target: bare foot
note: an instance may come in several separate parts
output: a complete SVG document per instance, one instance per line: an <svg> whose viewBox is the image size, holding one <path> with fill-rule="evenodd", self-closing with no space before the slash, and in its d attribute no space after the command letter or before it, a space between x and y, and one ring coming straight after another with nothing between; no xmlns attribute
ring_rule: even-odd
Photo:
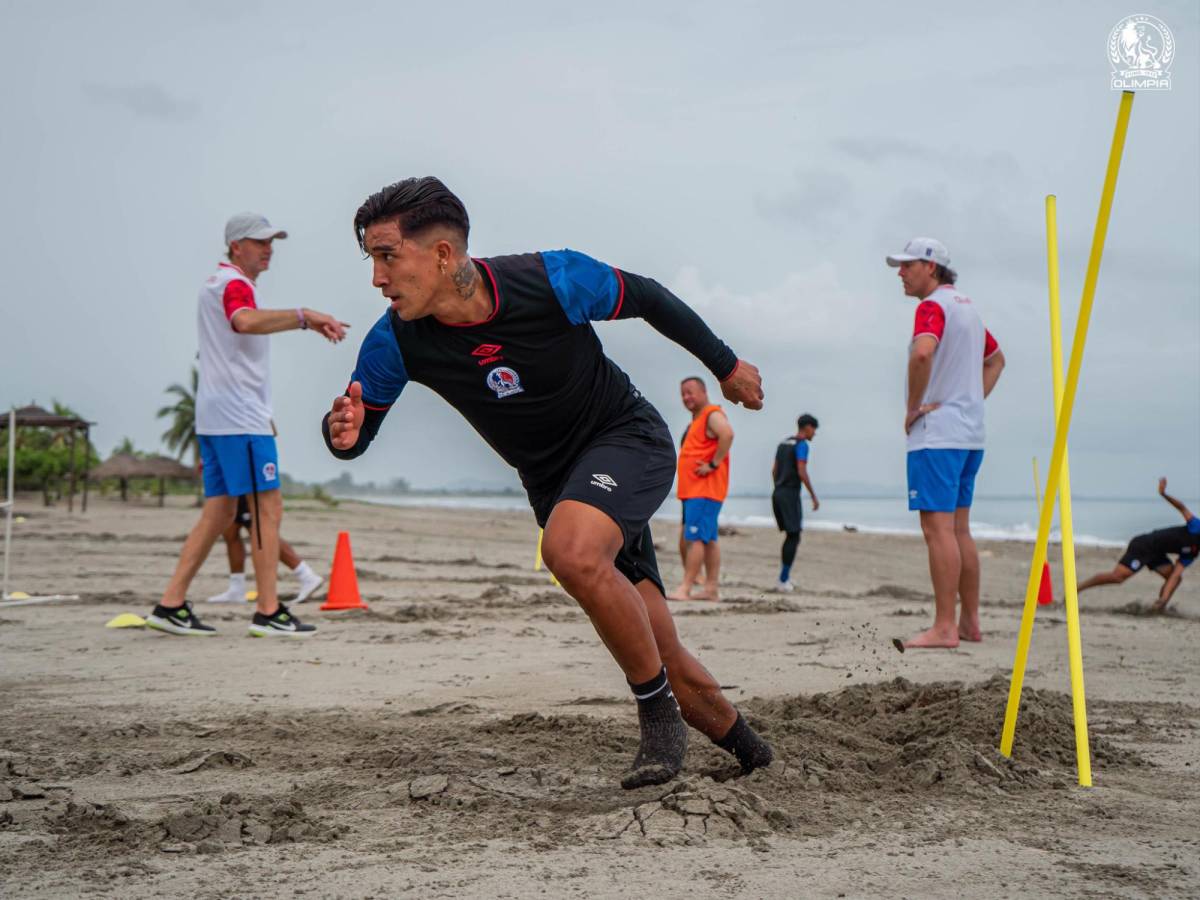
<svg viewBox="0 0 1200 900"><path fill-rule="evenodd" d="M718 591L715 589L710 590L706 589L697 597L695 599L711 602L719 602L720 599Z"/></svg>
<svg viewBox="0 0 1200 900"><path fill-rule="evenodd" d="M956 631L947 631L931 628L903 642L898 639L893 639L893 643L902 653L906 649L932 648L953 649L959 645L959 637Z"/></svg>
<svg viewBox="0 0 1200 900"><path fill-rule="evenodd" d="M674 600L691 600L690 587L682 585L671 593L667 595L667 599Z"/></svg>
<svg viewBox="0 0 1200 900"><path fill-rule="evenodd" d="M982 638L982 632L977 618L973 619L960 619L958 626L958 634L960 639L969 642L981 642Z"/></svg>

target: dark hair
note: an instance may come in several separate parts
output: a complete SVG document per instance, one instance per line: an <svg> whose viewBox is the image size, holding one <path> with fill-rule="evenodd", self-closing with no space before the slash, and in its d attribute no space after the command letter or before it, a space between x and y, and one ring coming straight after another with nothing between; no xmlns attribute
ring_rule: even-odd
<svg viewBox="0 0 1200 900"><path fill-rule="evenodd" d="M939 284L955 285L956 281L957 275L942 265L935 264L935 268L934 275Z"/></svg>
<svg viewBox="0 0 1200 900"><path fill-rule="evenodd" d="M814 429L819 427L818 420L810 414L806 413L799 416L797 423L798 430L802 430L807 426L811 425Z"/></svg>
<svg viewBox="0 0 1200 900"><path fill-rule="evenodd" d="M390 185L368 197L355 214L354 227L356 239L361 249L366 252L364 240L367 227L382 220L396 218L403 236L413 236L435 225L444 225L460 233L465 245L469 234L469 218L463 203L436 177L426 176L419 178L409 178Z"/></svg>
<svg viewBox="0 0 1200 900"><path fill-rule="evenodd" d="M698 383L702 390L706 390L706 385L704 381L701 377L692 375L694 376L689 376L682 379L680 383L681 385L690 381L694 381Z"/></svg>

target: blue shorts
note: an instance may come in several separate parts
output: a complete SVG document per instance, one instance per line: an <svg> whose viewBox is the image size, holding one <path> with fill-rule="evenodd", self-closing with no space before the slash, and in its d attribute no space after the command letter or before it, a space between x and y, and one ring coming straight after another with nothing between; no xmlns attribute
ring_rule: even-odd
<svg viewBox="0 0 1200 900"><path fill-rule="evenodd" d="M203 470L204 492L206 497L247 495L254 491L261 492L280 489L276 443L272 435L198 435Z"/></svg>
<svg viewBox="0 0 1200 900"><path fill-rule="evenodd" d="M684 538L688 541L699 541L706 544L716 542L718 538L718 518L722 503L708 498L692 498L682 500L684 523Z"/></svg>
<svg viewBox="0 0 1200 900"><path fill-rule="evenodd" d="M972 503L975 479L983 460L983 450L947 449L925 449L908 452L907 457L907 473L910 510L941 512L953 512L958 508L969 508Z"/></svg>

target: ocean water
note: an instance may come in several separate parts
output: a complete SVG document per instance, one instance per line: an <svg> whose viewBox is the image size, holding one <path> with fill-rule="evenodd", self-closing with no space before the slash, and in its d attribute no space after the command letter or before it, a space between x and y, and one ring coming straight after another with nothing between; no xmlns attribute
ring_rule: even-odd
<svg viewBox="0 0 1200 900"><path fill-rule="evenodd" d="M1136 498L1074 498L1073 509L1076 543L1083 545L1123 547L1134 534L1181 523L1178 513L1158 497ZM903 492L894 497L822 497L820 510L814 514L805 496L805 529L835 531L851 528L864 533L895 534L920 534L917 514L908 511ZM973 533L980 540L1013 540L1032 541L1036 538L1037 510L1031 497L976 497L972 510ZM412 507L427 506L470 509L529 510L523 495L469 495L412 493L401 495L382 495L364 498L380 504ZM775 528L769 496L731 496L726 502L721 513L721 523L751 527ZM680 503L673 496L664 503L655 520L679 523ZM1060 539L1056 511L1051 539Z"/></svg>

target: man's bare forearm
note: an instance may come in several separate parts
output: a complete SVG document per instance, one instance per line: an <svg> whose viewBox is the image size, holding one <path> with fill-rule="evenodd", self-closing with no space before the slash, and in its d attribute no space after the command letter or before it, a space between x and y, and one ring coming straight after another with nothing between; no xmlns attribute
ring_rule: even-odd
<svg viewBox="0 0 1200 900"><path fill-rule="evenodd" d="M1183 566L1177 563L1173 570L1164 583L1160 592L1156 608L1161 609L1166 607L1182 580Z"/></svg>
<svg viewBox="0 0 1200 900"><path fill-rule="evenodd" d="M235 312L231 323L235 331L245 334L269 334L302 328L304 310L290 309L256 309L246 308Z"/></svg>
<svg viewBox="0 0 1200 900"><path fill-rule="evenodd" d="M729 452L733 441L733 433L718 436L717 443L717 448L711 461L714 467L718 466Z"/></svg>
<svg viewBox="0 0 1200 900"><path fill-rule="evenodd" d="M984 360L983 369L983 391L985 399L989 396L998 381L1005 366L1005 359L1002 352L997 350L993 355Z"/></svg>
<svg viewBox="0 0 1200 900"><path fill-rule="evenodd" d="M912 412L918 409L922 404L925 392L928 386L932 369L932 356L914 352L910 356L908 368L908 387L907 410Z"/></svg>
<svg viewBox="0 0 1200 900"><path fill-rule="evenodd" d="M1160 495L1181 514L1185 519L1189 519L1191 514L1187 507L1180 501L1164 491Z"/></svg>

